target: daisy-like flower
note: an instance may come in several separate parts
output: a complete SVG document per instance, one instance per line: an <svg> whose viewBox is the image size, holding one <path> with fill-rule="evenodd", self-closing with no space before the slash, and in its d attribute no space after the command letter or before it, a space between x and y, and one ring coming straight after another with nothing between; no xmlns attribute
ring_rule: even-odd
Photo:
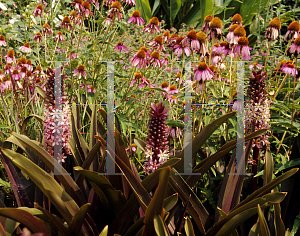
<svg viewBox="0 0 300 236"><path fill-rule="evenodd" d="M0 35L0 46L6 46L7 45L5 39L6 38L2 35Z"/></svg>
<svg viewBox="0 0 300 236"><path fill-rule="evenodd" d="M212 21L213 17L214 16L208 15L207 15L204 20L205 23L204 24L201 29L202 32L207 33L209 32L209 23Z"/></svg>
<svg viewBox="0 0 300 236"><path fill-rule="evenodd" d="M241 50L242 55L242 59L245 60L251 60L250 54L250 50L253 49L247 45L249 45L249 41L248 41L247 37L240 37L238 41L238 45L241 45L242 47L242 52Z"/></svg>
<svg viewBox="0 0 300 236"><path fill-rule="evenodd" d="M281 69L285 74L289 74L293 76L297 75L298 73L297 68L296 70L295 66L291 60L287 61L287 63L283 65Z"/></svg>
<svg viewBox="0 0 300 236"><path fill-rule="evenodd" d="M172 34L170 37L168 44L168 48L169 46L170 50L174 50L173 49L176 44L176 41L179 36L176 34Z"/></svg>
<svg viewBox="0 0 300 236"><path fill-rule="evenodd" d="M69 17L72 22L74 22L76 17L77 17L77 15L76 11L73 11L71 12Z"/></svg>
<svg viewBox="0 0 300 236"><path fill-rule="evenodd" d="M281 28L281 22L279 18L277 17L273 19L269 22L269 24L268 29L266 31L265 38L271 40L275 40L279 38L279 31Z"/></svg>
<svg viewBox="0 0 300 236"><path fill-rule="evenodd" d="M166 42L168 42L170 38L170 30L169 32L168 30L164 32L162 38L163 36L163 41Z"/></svg>
<svg viewBox="0 0 300 236"><path fill-rule="evenodd" d="M93 14L90 10L91 6L90 3L89 3L86 1L82 1L83 10L81 11L80 12L81 16L84 17L88 18L90 15L93 16Z"/></svg>
<svg viewBox="0 0 300 236"><path fill-rule="evenodd" d="M28 43L26 43L18 49L21 51L27 53L31 53L30 44Z"/></svg>
<svg viewBox="0 0 300 236"><path fill-rule="evenodd" d="M165 51L165 49L163 45L163 37L159 35L160 36L156 36L154 39L154 40L148 42L148 45L152 47L157 50L161 51L161 50Z"/></svg>
<svg viewBox="0 0 300 236"><path fill-rule="evenodd" d="M185 46L187 46L191 48L191 49L196 51L200 49L200 44L198 40L197 39L197 34L195 30L190 30L192 31L189 31L186 38L182 40L182 44Z"/></svg>
<svg viewBox="0 0 300 236"><path fill-rule="evenodd" d="M160 55L158 51L155 51L151 53L149 62L151 65L152 63L154 67L162 67L162 63L160 59Z"/></svg>
<svg viewBox="0 0 300 236"><path fill-rule="evenodd" d="M75 75L79 74L79 79L80 79L82 75L86 80L87 74L85 70L85 67L83 65L79 65L77 69L74 70L74 74L72 75L77 76Z"/></svg>
<svg viewBox="0 0 300 236"><path fill-rule="evenodd" d="M239 26L234 30L233 34L232 41L231 41L228 43L238 44L238 41L240 37L246 37L246 32L244 28L245 27Z"/></svg>
<svg viewBox="0 0 300 236"><path fill-rule="evenodd" d="M137 66L138 69L140 69L144 67L146 67L146 54L144 50L139 50L141 51L138 51L132 59L131 63L133 66Z"/></svg>
<svg viewBox="0 0 300 236"><path fill-rule="evenodd" d="M184 52L185 53L187 57L189 57L191 53L191 49L190 51L189 47L183 45L182 42L184 39L184 37L183 36L179 36L176 40L176 45L174 47L175 50L174 55L175 53L178 57L179 59L181 56L183 50Z"/></svg>
<svg viewBox="0 0 300 236"><path fill-rule="evenodd" d="M22 66L20 72L21 79L22 77L23 79L26 75L27 69L25 66Z"/></svg>
<svg viewBox="0 0 300 236"><path fill-rule="evenodd" d="M211 64L214 65L218 65L222 63L223 61L222 56L219 54L215 52L213 52L211 58Z"/></svg>
<svg viewBox="0 0 300 236"><path fill-rule="evenodd" d="M177 104L178 100L178 97L174 95L170 95L168 98L168 99L171 105L173 103L176 104Z"/></svg>
<svg viewBox="0 0 300 236"><path fill-rule="evenodd" d="M209 51L205 43L206 43L207 38L206 34L202 31L199 31L197 34L197 40L198 40L200 44L200 49L199 47L198 53L199 53L203 56L205 56L209 54Z"/></svg>
<svg viewBox="0 0 300 236"><path fill-rule="evenodd" d="M164 57L161 61L162 65L164 65L168 66L169 64L169 57Z"/></svg>
<svg viewBox="0 0 300 236"><path fill-rule="evenodd" d="M214 74L209 68L205 62L201 62L197 65L199 66L194 70L194 77L196 81L198 81L203 80L201 81L211 80L214 76Z"/></svg>
<svg viewBox="0 0 300 236"><path fill-rule="evenodd" d="M163 97L164 96L167 95L168 89L169 86L167 82L164 81L161 85L160 87L166 91L167 92L162 92Z"/></svg>
<svg viewBox="0 0 300 236"><path fill-rule="evenodd" d="M60 41L58 42L63 42L64 40L63 35L62 37L62 32L60 31L59 30L55 36L54 35L55 40Z"/></svg>
<svg viewBox="0 0 300 236"><path fill-rule="evenodd" d="M223 40L220 44L221 48L222 46L224 56L227 57L225 56L230 55L231 57L232 53L232 49L230 48L230 44L228 42L224 41Z"/></svg>
<svg viewBox="0 0 300 236"><path fill-rule="evenodd" d="M132 13L132 17L129 18L127 22L127 23L131 23L131 21L134 25L136 22L138 26L141 26L145 24L144 20L141 18L140 13L138 10L136 10Z"/></svg>
<svg viewBox="0 0 300 236"><path fill-rule="evenodd" d="M43 35L50 36L52 33L53 35L53 30L51 28L49 24L45 23L43 26L43 32L42 30L43 34Z"/></svg>
<svg viewBox="0 0 300 236"><path fill-rule="evenodd" d="M86 0L90 3L96 4L95 5L97 10L99 10L99 2L96 0Z"/></svg>
<svg viewBox="0 0 300 236"><path fill-rule="evenodd" d="M251 69L255 68L259 70L262 70L263 66L259 64L256 62L252 64L248 67L249 70L253 70Z"/></svg>
<svg viewBox="0 0 300 236"><path fill-rule="evenodd" d="M30 59L28 59L24 65L27 69L28 71L32 71L33 69L32 63Z"/></svg>
<svg viewBox="0 0 300 236"><path fill-rule="evenodd" d="M13 68L11 64L8 64L4 66L5 71L5 75L9 75L11 72L12 74Z"/></svg>
<svg viewBox="0 0 300 236"><path fill-rule="evenodd" d="M71 7L73 7L80 12L80 11L84 11L84 7L82 6L82 2L84 1L81 0L74 0L72 4L71 3Z"/></svg>
<svg viewBox="0 0 300 236"><path fill-rule="evenodd" d="M36 8L33 12L33 14L36 16L34 17L41 16L43 15L43 7L40 3L39 6L38 4Z"/></svg>
<svg viewBox="0 0 300 236"><path fill-rule="evenodd" d="M59 23L60 26L69 30L73 28L71 24L71 21L69 17L67 16L65 16L60 24Z"/></svg>
<svg viewBox="0 0 300 236"><path fill-rule="evenodd" d="M111 5L112 3L116 1L117 0L105 0L104 4L107 6Z"/></svg>
<svg viewBox="0 0 300 236"><path fill-rule="evenodd" d="M127 47L124 45L123 46L123 42L118 42L118 43L115 48L114 50L116 51L120 50L118 51L122 52L122 50L126 53L128 53Z"/></svg>
<svg viewBox="0 0 300 236"><path fill-rule="evenodd" d="M127 4L129 4L131 6L135 6L136 5L135 0L121 0L123 1Z"/></svg>
<svg viewBox="0 0 300 236"><path fill-rule="evenodd" d="M241 15L237 13L237 14L234 15L232 19L232 22L230 26L234 25L235 24L239 25L237 26L242 26L242 19Z"/></svg>
<svg viewBox="0 0 300 236"><path fill-rule="evenodd" d="M219 54L222 54L223 53L223 49L220 44L216 43L215 43L213 47L212 52Z"/></svg>
<svg viewBox="0 0 300 236"><path fill-rule="evenodd" d="M71 60L72 59L78 58L78 57L75 53L75 51L72 51L69 56Z"/></svg>
<svg viewBox="0 0 300 236"><path fill-rule="evenodd" d="M12 87L12 83L8 77L4 76L2 79L1 86L1 92L4 92L6 90L10 90Z"/></svg>
<svg viewBox="0 0 300 236"><path fill-rule="evenodd" d="M177 94L179 90L178 89L176 85L172 85L168 88L167 93L170 94Z"/></svg>
<svg viewBox="0 0 300 236"><path fill-rule="evenodd" d="M111 3L111 7L109 11L108 12L108 17L114 19L115 19L116 16L119 21L123 19L124 18L122 13L121 12L122 5L120 5L122 4L118 1Z"/></svg>
<svg viewBox="0 0 300 236"><path fill-rule="evenodd" d="M300 55L300 36L298 36L294 41L289 48L289 52L290 54L294 54L296 58L299 53Z"/></svg>
<svg viewBox="0 0 300 236"><path fill-rule="evenodd" d="M210 32L208 36L208 40L210 40L210 41L214 38L220 39L221 38L223 34L222 30L223 26L223 24L219 17L214 17L210 22L209 24Z"/></svg>
<svg viewBox="0 0 300 236"><path fill-rule="evenodd" d="M139 85L137 86L140 88L145 86L146 85L150 86L150 87L154 87L152 86L151 86L149 80L148 81L145 77L144 78L142 74L138 72L139 73L135 73L134 76L134 78L132 82L131 81L130 86L131 88L134 84L134 83L138 82ZM143 83L140 83L141 82Z"/></svg>
<svg viewBox="0 0 300 236"><path fill-rule="evenodd" d="M14 69L11 76L13 77L11 78L15 81L20 81L21 80L21 76L18 70L16 69Z"/></svg>
<svg viewBox="0 0 300 236"><path fill-rule="evenodd" d="M291 37L291 39L293 43L294 39L298 37L299 35L300 26L298 22L299 21L295 21L289 24L291 25L288 26L288 30L285 36L284 40L287 41L289 37L290 39Z"/></svg>
<svg viewBox="0 0 300 236"><path fill-rule="evenodd" d="M159 28L158 24L159 26L159 21L157 17L152 17L154 18L151 18L149 23L144 29L145 32L151 33L151 34L155 32L155 29L159 34L160 30Z"/></svg>
<svg viewBox="0 0 300 236"><path fill-rule="evenodd" d="M229 27L229 31L226 37L226 40L231 43L233 43L234 34L234 30L239 26L236 24L234 24Z"/></svg>
<svg viewBox="0 0 300 236"><path fill-rule="evenodd" d="M15 54L13 50L10 50L6 53L8 54L4 56L5 59L7 64L14 63L15 63L15 57L14 56Z"/></svg>
<svg viewBox="0 0 300 236"><path fill-rule="evenodd" d="M42 42L43 38L40 32L37 32L34 37L33 40L35 41Z"/></svg>

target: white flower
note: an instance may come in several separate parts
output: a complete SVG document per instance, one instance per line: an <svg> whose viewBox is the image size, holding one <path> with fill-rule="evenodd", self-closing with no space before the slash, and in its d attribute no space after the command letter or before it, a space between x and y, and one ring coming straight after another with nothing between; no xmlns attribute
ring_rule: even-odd
<svg viewBox="0 0 300 236"><path fill-rule="evenodd" d="M159 160L158 162L161 164L165 162L166 161L167 161L169 154L166 149L163 153L160 149L160 154L158 154Z"/></svg>
<svg viewBox="0 0 300 236"><path fill-rule="evenodd" d="M5 11L7 10L7 7L3 4L0 2L0 8Z"/></svg>

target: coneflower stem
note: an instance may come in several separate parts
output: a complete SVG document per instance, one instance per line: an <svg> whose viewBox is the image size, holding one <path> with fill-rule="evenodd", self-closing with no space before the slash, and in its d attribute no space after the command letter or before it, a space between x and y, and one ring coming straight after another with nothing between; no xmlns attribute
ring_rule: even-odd
<svg viewBox="0 0 300 236"><path fill-rule="evenodd" d="M264 67L264 73L266 70L266 66L267 62L270 49L271 43L271 39L268 44L267 54L266 57Z"/></svg>

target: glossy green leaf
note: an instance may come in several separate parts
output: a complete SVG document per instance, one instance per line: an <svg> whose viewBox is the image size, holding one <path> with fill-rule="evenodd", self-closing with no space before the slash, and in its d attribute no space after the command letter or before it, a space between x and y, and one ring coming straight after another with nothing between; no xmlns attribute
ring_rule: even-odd
<svg viewBox="0 0 300 236"><path fill-rule="evenodd" d="M30 178L49 199L60 213L65 219L69 224L72 218L76 213L80 209L76 203L67 193L57 182L54 178L38 166L29 160L24 156L11 150L7 149L2 149L2 152L19 168L27 174Z"/></svg>
<svg viewBox="0 0 300 236"><path fill-rule="evenodd" d="M193 226L191 220L187 217L185 217L185 221L184 228L187 236L195 236Z"/></svg>
<svg viewBox="0 0 300 236"><path fill-rule="evenodd" d="M175 193L164 200L164 207L166 211L170 211L176 204L178 200L178 193Z"/></svg>
<svg viewBox="0 0 300 236"><path fill-rule="evenodd" d="M170 11L171 21L175 21L174 20L176 17L181 7L181 0L170 0Z"/></svg>
<svg viewBox="0 0 300 236"><path fill-rule="evenodd" d="M108 225L106 225L103 229L99 235L100 236L107 236L108 232Z"/></svg>
<svg viewBox="0 0 300 236"><path fill-rule="evenodd" d="M271 236L266 220L259 204L258 203L257 207L259 219L260 227L260 231L259 235L262 236Z"/></svg>
<svg viewBox="0 0 300 236"><path fill-rule="evenodd" d="M21 133L23 134L25 130L26 126L28 122L31 118L35 118L40 122L41 126L41 128L43 127L43 123L44 117L33 114L27 117L26 118L23 122L21 127L20 132Z"/></svg>
<svg viewBox="0 0 300 236"><path fill-rule="evenodd" d="M36 85L35 89L38 94L43 98L45 98L46 97L45 92L41 87L37 86Z"/></svg>
<svg viewBox="0 0 300 236"><path fill-rule="evenodd" d="M274 206L274 221L276 236L284 235L286 231L285 226L281 217L281 208L279 203L275 203Z"/></svg>
<svg viewBox="0 0 300 236"><path fill-rule="evenodd" d="M185 23L188 26L192 25L196 26L199 22L201 18L200 4L200 0L196 0L196 2L194 2L193 7L189 10L185 16L181 18L181 19L176 26L178 28L180 27L181 23Z"/></svg>
<svg viewBox="0 0 300 236"><path fill-rule="evenodd" d="M144 226L144 222L145 216L144 216L140 218L128 229L128 230L124 236L127 236L136 235L138 231L139 232Z"/></svg>
<svg viewBox="0 0 300 236"><path fill-rule="evenodd" d="M145 150L146 146L146 143L142 140L138 138L134 138L134 142L141 150L145 152L146 148Z"/></svg>
<svg viewBox="0 0 300 236"><path fill-rule="evenodd" d="M212 15L213 10L213 6L214 2L213 1L201 0L200 1L200 9L201 25L205 24L204 23L204 20L207 15Z"/></svg>
<svg viewBox="0 0 300 236"><path fill-rule="evenodd" d="M153 221L154 221L154 225L155 231L158 236L168 236L168 234L166 230L162 219L161 216L156 213L155 213Z"/></svg>
<svg viewBox="0 0 300 236"><path fill-rule="evenodd" d="M159 166L158 169L164 168L168 166L171 166L172 167L176 164L182 159L179 158L172 158L168 160Z"/></svg>
<svg viewBox="0 0 300 236"><path fill-rule="evenodd" d="M74 215L70 224L69 225L68 229L76 235L79 236L81 231L82 225L84 221L85 217L88 212L89 209L91 205L90 203L87 203L80 207L80 208L78 212Z"/></svg>
<svg viewBox="0 0 300 236"><path fill-rule="evenodd" d="M163 207L165 195L167 190L167 186L168 186L171 169L171 167L167 167L163 169L162 170L159 176L159 181L158 186L154 193L154 195L149 204L145 212L145 221L144 219L145 227L142 235L145 236L152 236L154 231L153 222L154 217L157 212L161 217L164 217L164 209Z"/></svg>
<svg viewBox="0 0 300 236"><path fill-rule="evenodd" d="M259 235L260 225L259 223L255 223L252 227L248 235L249 236L258 236Z"/></svg>
<svg viewBox="0 0 300 236"><path fill-rule="evenodd" d="M264 180L264 185L268 184L267 183L271 182L273 173L273 158L272 154L270 150L267 150L265 156L265 163Z"/></svg>
<svg viewBox="0 0 300 236"><path fill-rule="evenodd" d="M27 211L16 208L1 208L0 211L0 215L6 217L10 218L18 222L19 222L35 233L44 233L45 236L51 236L51 230L49 226L43 221L27 212Z"/></svg>
<svg viewBox="0 0 300 236"><path fill-rule="evenodd" d="M141 16L145 21L146 25L148 21L152 18L151 9L150 5L148 0L136 0L135 3L136 1L136 6L137 10L139 10L141 14Z"/></svg>

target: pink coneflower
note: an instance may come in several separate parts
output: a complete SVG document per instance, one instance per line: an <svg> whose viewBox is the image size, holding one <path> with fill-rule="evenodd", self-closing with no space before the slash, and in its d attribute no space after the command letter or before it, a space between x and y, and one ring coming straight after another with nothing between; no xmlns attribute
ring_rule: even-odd
<svg viewBox="0 0 300 236"><path fill-rule="evenodd" d="M5 76L2 78L1 87L1 92L4 92L6 90L10 90L12 88L12 84L9 78Z"/></svg>
<svg viewBox="0 0 300 236"><path fill-rule="evenodd" d="M242 46L242 52L241 50L242 55L242 59L245 60L251 60L250 54L250 50L253 49L247 45L249 45L249 41L248 41L247 37L240 37L238 41L238 44Z"/></svg>
<svg viewBox="0 0 300 236"><path fill-rule="evenodd" d="M72 59L74 59L79 57L76 55L74 51L72 51L69 56L71 60Z"/></svg>
<svg viewBox="0 0 300 236"><path fill-rule="evenodd" d="M64 40L63 35L62 37L62 32L60 31L59 30L55 36L54 35L55 40L60 41L58 42L63 42Z"/></svg>
<svg viewBox="0 0 300 236"><path fill-rule="evenodd" d="M123 42L118 42L118 43L115 48L114 50L116 51L120 50L118 51L122 52L122 50L126 53L128 53L127 47L124 45L123 46Z"/></svg>
<svg viewBox="0 0 300 236"><path fill-rule="evenodd" d="M139 70L140 69L144 67L146 67L146 54L144 50L141 50L136 53L136 54L133 58L131 62L131 63L133 66L137 66Z"/></svg>
<svg viewBox="0 0 300 236"><path fill-rule="evenodd" d="M162 97L163 95L165 99L166 98L168 90L169 84L168 83L164 81L161 85L160 87L164 90L166 91L161 93L162 95Z"/></svg>
<svg viewBox="0 0 300 236"><path fill-rule="evenodd" d="M184 52L185 53L187 57L189 57L191 53L191 49L190 51L189 47L183 45L182 42L182 41L184 38L185 37L181 36L179 37L178 37L176 41L176 45L174 47L175 51L174 54L175 54L180 58L183 50Z"/></svg>
<svg viewBox="0 0 300 236"><path fill-rule="evenodd" d="M33 12L33 14L36 16L34 17L41 16L43 15L43 7L40 3L39 6L38 4L36 8Z"/></svg>
<svg viewBox="0 0 300 236"><path fill-rule="evenodd" d="M214 16L208 15L207 15L204 20L205 23L204 24L201 29L202 32L207 33L209 32L209 23L212 21L213 17Z"/></svg>
<svg viewBox="0 0 300 236"><path fill-rule="evenodd" d="M298 22L299 21L295 21L289 24L291 25L288 26L288 30L285 36L284 40L286 41L291 37L292 42L295 41L293 40L299 36L299 34L300 26Z"/></svg>
<svg viewBox="0 0 300 236"><path fill-rule="evenodd" d="M74 74L72 75L77 76L75 75L79 74L79 79L80 79L82 75L86 80L87 74L85 71L85 67L83 65L79 65L77 69L74 70Z"/></svg>
<svg viewBox="0 0 300 236"><path fill-rule="evenodd" d="M168 57L164 57L161 61L162 65L168 66L169 64L169 58Z"/></svg>
<svg viewBox="0 0 300 236"><path fill-rule="evenodd" d="M42 30L43 34L43 35L50 36L53 32L53 31L50 26L50 25L46 23L46 24L43 25L43 32Z"/></svg>
<svg viewBox="0 0 300 236"><path fill-rule="evenodd" d="M173 104L177 104L178 100L178 97L174 95L170 95L172 96L168 96L168 101L171 103L169 104L175 103Z"/></svg>
<svg viewBox="0 0 300 236"><path fill-rule="evenodd" d="M208 36L208 40L210 40L210 41L214 38L220 39L223 34L222 30L223 24L219 17L214 17L210 22L209 24L210 32Z"/></svg>
<svg viewBox="0 0 300 236"><path fill-rule="evenodd" d="M201 31L200 30L197 34L197 39L199 42L200 43L200 47L197 53L201 53L199 54L205 56L209 54L209 51L205 43L206 43L207 37L205 33Z"/></svg>
<svg viewBox="0 0 300 236"><path fill-rule="evenodd" d="M122 13L121 12L122 5L120 5L122 4L118 1L111 3L111 7L107 14L108 14L109 19L110 18L115 19L116 16L119 21L123 19L124 18Z"/></svg>
<svg viewBox="0 0 300 236"><path fill-rule="evenodd" d="M62 21L59 25L60 26L69 30L73 28L71 24L71 21L69 17L67 16L65 16Z"/></svg>
<svg viewBox="0 0 300 236"><path fill-rule="evenodd" d="M19 48L20 51L28 53L31 53L30 44L29 43L25 43L24 45Z"/></svg>
<svg viewBox="0 0 300 236"><path fill-rule="evenodd" d="M145 47L144 46L139 49L143 51L146 53L146 58L149 59L150 59L151 50L149 50ZM135 56L136 56L138 52L134 55Z"/></svg>
<svg viewBox="0 0 300 236"><path fill-rule="evenodd" d="M199 66L194 70L194 77L196 81L200 81L201 80L203 81L210 80L214 77L214 73L210 70L205 62L201 62L197 65Z"/></svg>
<svg viewBox="0 0 300 236"><path fill-rule="evenodd" d="M237 26L242 26L242 19L241 15L237 13L237 14L234 15L232 19L232 22L230 26L234 25L235 24L239 25Z"/></svg>
<svg viewBox="0 0 300 236"><path fill-rule="evenodd" d="M179 136L183 135L183 131L178 127L169 126L171 127L167 129L169 130L167 131L168 135L174 139L174 138L178 138Z"/></svg>
<svg viewBox="0 0 300 236"><path fill-rule="evenodd" d="M13 50L10 50L6 53L8 54L4 56L5 59L7 64L14 63L15 63L15 57L14 56L15 54Z"/></svg>
<svg viewBox="0 0 300 236"><path fill-rule="evenodd" d="M42 42L43 38L40 32L37 32L34 37L33 40L35 41Z"/></svg>
<svg viewBox="0 0 300 236"><path fill-rule="evenodd" d="M274 19L270 21L268 28L266 31L265 38L269 39L270 40L275 40L279 38L279 31L281 28L281 23L279 18L278 17L274 18Z"/></svg>
<svg viewBox="0 0 300 236"><path fill-rule="evenodd" d="M13 68L11 64L9 64L11 65L8 64L4 66L6 76L7 74L8 76L11 72L12 74Z"/></svg>
<svg viewBox="0 0 300 236"><path fill-rule="evenodd" d="M139 73L135 73L134 76L134 78L132 82L130 83L130 87L131 87L135 84L133 83L137 83L139 84L138 87L140 88L146 86L144 85L148 85L150 87L154 87L152 86L151 86L149 80L148 81L145 77L144 78L142 74L138 72Z"/></svg>
<svg viewBox="0 0 300 236"><path fill-rule="evenodd" d="M112 3L116 1L117 0L105 0L104 4L107 6L111 5Z"/></svg>
<svg viewBox="0 0 300 236"><path fill-rule="evenodd" d="M262 70L263 66L262 68L262 65L261 65L256 62L252 64L248 67L249 70L253 70L251 69L255 68L259 70Z"/></svg>
<svg viewBox="0 0 300 236"><path fill-rule="evenodd" d="M6 46L7 45L5 39L6 38L2 35L0 35L0 46Z"/></svg>
<svg viewBox="0 0 300 236"><path fill-rule="evenodd" d="M169 41L167 46L168 46L170 50L174 50L173 49L176 44L176 41L179 36L176 34L172 34L170 37Z"/></svg>
<svg viewBox="0 0 300 236"><path fill-rule="evenodd" d="M152 47L157 50L158 50L162 51L161 50L165 51L165 49L163 45L163 37L159 35L160 36L156 36L154 39L154 40L148 42L148 45Z"/></svg>
<svg viewBox="0 0 300 236"><path fill-rule="evenodd" d="M22 77L23 79L26 75L27 69L25 66L22 66L20 72L21 79Z"/></svg>
<svg viewBox="0 0 300 236"><path fill-rule="evenodd" d="M123 1L127 4L129 4L131 6L135 6L136 5L135 0L121 0Z"/></svg>
<svg viewBox="0 0 300 236"><path fill-rule="evenodd" d="M294 54L296 58L299 53L300 55L300 36L298 36L294 41L289 48L289 52L290 54Z"/></svg>
<svg viewBox="0 0 300 236"><path fill-rule="evenodd" d="M99 10L99 2L96 0L87 0L87 2L95 4L97 10Z"/></svg>
<svg viewBox="0 0 300 236"><path fill-rule="evenodd" d="M153 65L155 67L162 67L162 63L160 59L160 55L158 51L153 51L155 52L151 53L149 63Z"/></svg>
<svg viewBox="0 0 300 236"><path fill-rule="evenodd" d="M84 11L85 10L83 6L82 7L82 2L84 1L80 0L74 0L74 1L71 5L71 7L73 7L80 12L80 11Z"/></svg>
<svg viewBox="0 0 300 236"><path fill-rule="evenodd" d="M166 42L168 42L170 38L170 33L168 30L164 32L162 38L163 36L163 41Z"/></svg>
<svg viewBox="0 0 300 236"><path fill-rule="evenodd" d="M33 69L32 63L30 59L28 59L24 65L27 69L28 71L32 71Z"/></svg>
<svg viewBox="0 0 300 236"><path fill-rule="evenodd" d="M174 94L178 93L179 90L178 89L176 85L172 85L168 88L167 93L170 94Z"/></svg>
<svg viewBox="0 0 300 236"><path fill-rule="evenodd" d="M18 70L16 69L15 68L12 72L12 76L11 74L13 80L16 81L17 81L21 80L21 76Z"/></svg>
<svg viewBox="0 0 300 236"><path fill-rule="evenodd" d="M234 31L238 26L237 24L233 24L233 25L229 27L229 31L226 37L226 39L229 43L233 43L234 39L233 41L234 37Z"/></svg>
<svg viewBox="0 0 300 236"><path fill-rule="evenodd" d="M182 44L185 46L187 46L191 48L191 49L196 51L200 49L200 44L198 40L197 39L197 35L195 30L190 30L192 31L189 31L186 38L182 40Z"/></svg>
<svg viewBox="0 0 300 236"><path fill-rule="evenodd" d="M213 52L211 58L211 64L213 65L217 65L223 62L223 60L221 55L215 52Z"/></svg>
<svg viewBox="0 0 300 236"><path fill-rule="evenodd" d="M156 31L159 33L160 31L159 27L158 24L159 26L159 21L157 17L152 17L154 18L151 18L149 23L144 29L144 31L152 34L153 33Z"/></svg>
<svg viewBox="0 0 300 236"><path fill-rule="evenodd" d="M76 17L77 17L77 15L76 11L73 11L71 12L69 17L72 22L74 22Z"/></svg>
<svg viewBox="0 0 300 236"><path fill-rule="evenodd" d="M127 22L127 23L131 23L131 21L134 25L136 22L138 26L141 26L145 24L144 20L140 17L140 12L137 10L136 10L132 13L132 17L129 18Z"/></svg>
<svg viewBox="0 0 300 236"><path fill-rule="evenodd" d="M289 74L293 76L297 75L298 73L297 68L296 70L295 66L291 60L290 60L285 64L283 65L281 69L285 74Z"/></svg>
<svg viewBox="0 0 300 236"><path fill-rule="evenodd" d="M232 49L230 48L230 44L228 42L224 41L223 40L220 44L221 48L222 46L224 56L227 57L225 56L230 55L231 57L232 53Z"/></svg>
<svg viewBox="0 0 300 236"><path fill-rule="evenodd" d="M220 44L216 43L215 43L213 47L212 52L219 54L222 54L224 51Z"/></svg>
<svg viewBox="0 0 300 236"><path fill-rule="evenodd" d="M87 19L90 15L93 16L93 13L90 11L91 5L86 1L82 1L82 5L84 9L80 12L83 18L85 16Z"/></svg>
<svg viewBox="0 0 300 236"><path fill-rule="evenodd" d="M232 40L228 43L238 44L238 41L240 37L246 37L246 33L245 29L241 26L239 26L234 30Z"/></svg>
<svg viewBox="0 0 300 236"><path fill-rule="evenodd" d="M111 24L113 20L114 19L112 19L108 17L103 21L103 24L107 26Z"/></svg>

